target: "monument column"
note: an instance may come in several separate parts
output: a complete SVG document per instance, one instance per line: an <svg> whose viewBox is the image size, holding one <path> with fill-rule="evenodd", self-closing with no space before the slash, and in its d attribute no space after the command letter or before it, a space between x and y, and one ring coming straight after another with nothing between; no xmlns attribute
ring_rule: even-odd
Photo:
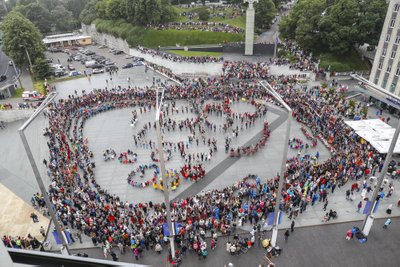
<svg viewBox="0 0 400 267"><path fill-rule="evenodd" d="M246 21L245 42L245 55L253 55L254 34L255 16L255 12L253 4L259 0L244 0L244 2L248 2L248 7L246 11Z"/></svg>

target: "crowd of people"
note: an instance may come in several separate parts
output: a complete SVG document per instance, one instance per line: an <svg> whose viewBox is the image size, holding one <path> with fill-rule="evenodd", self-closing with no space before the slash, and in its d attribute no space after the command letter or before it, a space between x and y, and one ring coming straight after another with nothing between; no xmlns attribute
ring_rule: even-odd
<svg viewBox="0 0 400 267"><path fill-rule="evenodd" d="M162 50L156 50L138 46L137 49L138 50L143 54L149 54L153 56L157 56L162 58L163 59L169 60L174 62L178 62L199 63L211 63L222 62L224 61L223 57L205 56L182 56L176 55L166 52Z"/></svg>
<svg viewBox="0 0 400 267"><path fill-rule="evenodd" d="M217 113L219 109L207 107L206 101L219 101L226 104L227 99L243 99L273 102L272 97L258 84L257 79L264 79L273 85L293 111L292 116L312 133L313 138L317 137L332 152L332 156L324 162L320 162L318 153L288 159L283 192L277 192L279 176L262 179L256 175L249 175L225 188L209 190L171 203L172 220L183 225L174 239L178 249L175 255L169 255L170 261L181 258L188 250L196 252L203 257L207 255L207 236L216 242L215 235L235 232L236 227L246 224L265 226L269 215L277 204L291 219L306 211L308 205L314 205L319 202L326 203L336 186L341 187L349 181L362 184L373 173L383 168L383 157L368 143L362 142L355 132L345 124L344 120L349 104L338 92L322 88L314 89L297 86L297 76L273 76L268 73L268 63L225 62L222 76L195 80L181 79L168 70L153 64L149 66L182 81L182 85L166 85L165 101L171 103L177 100L188 101L190 107L200 109L192 112L200 115L198 120L189 120L185 127L196 124L201 130L195 134L209 133L210 129L204 118L211 111ZM115 245L122 252L130 250L138 260L146 249L160 252L163 248L168 249L167 239L163 232L163 225L166 221L166 203L130 203L112 194L96 182L93 154L89 147L89 140L82 135L86 120L101 113L119 108L155 108L156 93L151 87L141 88L120 88L100 89L69 97L50 104L46 114L50 124L45 130L50 156L47 166L50 179L49 195L61 224L92 238L93 245L101 245L107 258ZM205 169L199 164L192 163L192 159L178 171L173 171L175 186L180 176L196 180L205 176ZM252 114L243 115L231 113L231 119L244 123L253 121ZM44 205L43 197L36 196L33 201L38 205ZM144 173L144 166L128 177L134 182L135 173ZM181 154L185 153L185 145L180 144L178 149ZM276 194L283 194L281 202L276 204ZM116 153L111 150L105 156L116 157ZM211 139L209 147L213 149L217 146ZM258 112L266 112L266 107L261 107ZM264 137L269 128L264 125ZM362 185L350 189L353 193ZM226 107L222 106L221 112L227 112ZM169 123L165 117L162 123Z"/></svg>
<svg viewBox="0 0 400 267"><path fill-rule="evenodd" d="M212 32L216 32L239 33L244 33L244 29L220 22L197 22L192 21L188 22L171 22L171 23L155 25L149 24L145 27L157 30L165 30L169 29L178 30L189 30L191 31L196 30Z"/></svg>

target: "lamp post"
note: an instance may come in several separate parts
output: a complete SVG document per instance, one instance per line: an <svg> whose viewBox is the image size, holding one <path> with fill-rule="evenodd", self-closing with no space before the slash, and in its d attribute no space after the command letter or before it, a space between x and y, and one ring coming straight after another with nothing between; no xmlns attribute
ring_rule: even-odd
<svg viewBox="0 0 400 267"><path fill-rule="evenodd" d="M373 224L374 218L373 216L374 210L378 202L377 197L386 174L398 139L400 132L400 119L396 129L390 144L389 149L387 153L381 173L379 174L379 178L375 189L374 190L371 200L373 203L369 208L366 216L362 224L363 232L367 237ZM373 93L380 100L388 97L400 102L400 97L397 96L387 91L366 79L356 74L350 75L355 79L365 84L365 88ZM390 105L397 109L399 109L394 105Z"/></svg>
<svg viewBox="0 0 400 267"><path fill-rule="evenodd" d="M164 93L164 88L162 89L162 93L159 101L158 91L158 87L156 87L156 119L155 117L156 125L156 129L158 146L159 160L160 164L161 174L163 185L164 200L166 208L167 217L167 221L169 234L169 238L171 250L172 258L175 258L175 251L173 231L170 208L169 191L170 187L168 181L168 176L166 175L166 171L164 155L164 151L163 149L160 123L159 118L160 120L160 114L163 103Z"/></svg>
<svg viewBox="0 0 400 267"><path fill-rule="evenodd" d="M62 242L61 254L70 255L68 244L64 231L61 228L58 221L48 194L42 179L31 150L24 131L33 121L48 105L56 96L58 94L55 92L51 92L38 108L31 116L21 127L18 131L19 131L20 136L29 161L40 190L45 200L45 203L48 210L51 218L54 223L57 233Z"/></svg>
<svg viewBox="0 0 400 267"><path fill-rule="evenodd" d="M287 156L288 150L288 143L290 134L291 124L291 117L292 110L287 104L268 82L263 81L258 83L269 92L275 99L277 101L282 105L287 112L287 117L286 130L284 140L284 148L283 152L282 157L281 167L279 175L278 190L276 193L276 200L274 212L274 218L272 231L271 245L275 248L278 234L278 229L279 219L281 211L280 210L281 192L283 188L283 185L285 181L285 176Z"/></svg>

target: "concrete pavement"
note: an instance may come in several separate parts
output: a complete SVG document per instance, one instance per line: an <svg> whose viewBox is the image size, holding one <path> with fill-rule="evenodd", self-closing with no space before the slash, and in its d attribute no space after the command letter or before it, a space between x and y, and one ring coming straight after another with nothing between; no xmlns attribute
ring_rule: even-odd
<svg viewBox="0 0 400 267"><path fill-rule="evenodd" d="M283 231L279 232L278 239L278 244L283 250L281 256L271 258L277 267L311 266L320 267L352 267L356 266L371 267L381 266L390 267L398 267L400 263L397 250L400 245L399 233L400 229L400 219L395 217L387 230L383 229L382 226L385 220L376 220L369 235L368 240L365 244L360 244L356 239L346 240L346 231L354 226L360 226L360 221L345 223L312 227L295 228L294 232L290 234L288 241L284 240ZM208 255L206 259L199 259L197 255L190 251L183 258L183 263L179 266L188 266L192 267L201 266L224 266L229 263L233 263L235 267L249 266L266 266L267 262L264 260L265 250L257 244L245 254L233 256L226 252L226 243L229 237L220 237L217 243L217 247L214 251L210 249L210 239L206 240L208 244ZM166 249L163 250L160 256L153 251L145 251L142 258L136 261L132 252L128 251L124 255L120 255L118 249L114 249L121 262L136 262L157 267L167 266L166 259ZM88 249L71 250L75 253L86 253L93 258L104 259L101 248L94 248ZM271 232L267 232L264 238L271 238ZM251 236L248 234L240 237Z"/></svg>

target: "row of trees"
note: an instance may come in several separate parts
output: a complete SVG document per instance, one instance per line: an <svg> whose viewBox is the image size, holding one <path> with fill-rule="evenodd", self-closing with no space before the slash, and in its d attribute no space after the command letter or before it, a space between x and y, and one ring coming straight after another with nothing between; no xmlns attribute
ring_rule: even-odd
<svg viewBox="0 0 400 267"><path fill-rule="evenodd" d="M171 4L169 0L91 0L85 7L80 16L82 22L89 25L94 19L98 18L112 20L124 19L127 22L138 25L155 24L170 22L175 20L177 16L177 13Z"/></svg>
<svg viewBox="0 0 400 267"><path fill-rule="evenodd" d="M313 52L331 52L337 54L346 54L356 45L362 45L366 43L373 45L377 45L387 9L387 0L338 0L334 1L318 0L299 0L288 15L281 20L280 27L280 32L282 37L294 40L306 51Z"/></svg>
<svg viewBox="0 0 400 267"><path fill-rule="evenodd" d="M49 66L44 54L45 47L42 41L42 37L37 27L29 20L16 10L12 10L7 16L5 16L1 24L1 30L3 33L3 50L14 62L20 69L28 63L28 53L32 61L33 67L32 71L37 79L42 79L49 75Z"/></svg>
<svg viewBox="0 0 400 267"><path fill-rule="evenodd" d="M6 2L8 10L14 10L19 12L31 21L39 29L42 34L57 33L71 31L80 28L79 15L89 0L15 0L10 0ZM4 17L7 13L2 9L0 12L0 16Z"/></svg>
<svg viewBox="0 0 400 267"><path fill-rule="evenodd" d="M90 0L86 5L80 15L80 20L85 24L91 24L96 18L112 20L124 19L126 22L138 25L157 24L170 22L176 20L178 15L175 9L171 4L170 0ZM256 15L255 20L256 27L260 29L266 29L270 26L272 21L276 14L276 10L275 5L280 3L280 0L259 0L259 2L255 4ZM210 15L206 8L198 13L201 20L207 20ZM244 4L242 0L232 0L231 3L239 4L243 4L243 9L248 4ZM193 1L172 1L175 4L191 3Z"/></svg>

